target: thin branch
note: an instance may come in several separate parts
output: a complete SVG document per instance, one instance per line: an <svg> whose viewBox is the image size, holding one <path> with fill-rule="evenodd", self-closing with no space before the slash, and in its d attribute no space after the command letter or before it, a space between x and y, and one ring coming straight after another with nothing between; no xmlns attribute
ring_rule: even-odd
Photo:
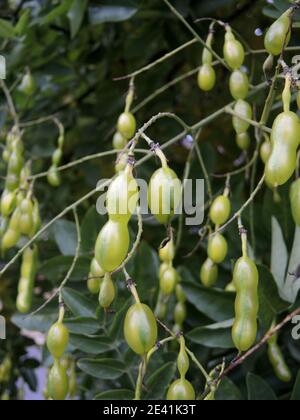
<svg viewBox="0 0 300 420"><path fill-rule="evenodd" d="M180 52L190 46L198 42L199 41L195 38L191 40L182 45L161 57L155 61L132 73L127 75L115 78L113 80L117 81L129 79L140 75L156 66L156 65L160 64L166 60Z"/></svg>
<svg viewBox="0 0 300 420"><path fill-rule="evenodd" d="M274 327L264 336L262 340L253 347L247 352L241 356L234 360L234 362L226 369L222 375L218 380L222 378L227 375L238 366L242 364L247 359L269 341L269 339L277 333L288 323L296 316L300 314L300 307L286 317L283 321Z"/></svg>
<svg viewBox="0 0 300 420"><path fill-rule="evenodd" d="M14 121L15 126L18 128L19 128L19 118L11 95L9 90L4 81L4 80L1 79L0 81L0 85L3 91L6 98L6 99L10 113Z"/></svg>
<svg viewBox="0 0 300 420"><path fill-rule="evenodd" d="M194 353L187 347L186 346L186 351L190 357L193 362L194 362L201 372L207 381L211 380L208 374L202 365L198 360ZM157 320L158 324L172 337L178 341L179 341L179 337L166 326L163 322L158 319Z"/></svg>
<svg viewBox="0 0 300 420"><path fill-rule="evenodd" d="M203 172L206 183L208 194L210 204L211 204L213 199L213 195L212 188L208 172L206 167L204 161L200 148L197 142L196 141L195 147L196 151L200 164L201 168Z"/></svg>
<svg viewBox="0 0 300 420"><path fill-rule="evenodd" d="M27 242L16 254L3 268L0 272L0 277L13 265L27 248L32 244L50 227L58 220L92 196L100 189L97 187L75 202L67 207L60 213L50 221ZM203 127L213 121L224 113L226 107L230 106L234 103L230 103L192 126L189 131L194 131ZM143 132L147 130L150 126L163 117L174 118L174 114L168 113L160 113L153 117L140 129L130 143L137 142ZM188 132L185 130L162 145L161 148L163 150L173 145L183 138ZM136 167L141 165L145 162L152 158L153 154L149 154L142 158L136 163ZM264 82L254 88L251 94L253 94L265 88L268 82ZM110 180L101 185L102 188L109 186Z"/></svg>
<svg viewBox="0 0 300 420"><path fill-rule="evenodd" d="M228 107L227 107L225 111L227 113L244 121L255 127L259 128L264 131L268 133L272 133L272 129L263 125L260 123L251 119L245 117L234 111L232 108Z"/></svg>
<svg viewBox="0 0 300 420"><path fill-rule="evenodd" d="M182 182L183 187L182 188L182 192L184 195L185 188L191 169L191 165L193 158L194 154L194 150L196 142L194 138L194 140L192 144L192 146L185 164L185 167ZM178 228L178 230L175 249L177 253L180 246L181 241L183 232L183 218L184 214L182 211L179 217Z"/></svg>
<svg viewBox="0 0 300 420"><path fill-rule="evenodd" d="M108 151L94 154L88 155L64 165L58 167L57 170L60 171L64 171L66 170L82 164L88 161L93 160L100 158L118 154L120 153L120 150L112 150ZM33 180L45 177L47 177L49 171L45 171L31 176L27 179L32 180ZM144 154L146 155L152 153L148 150L144 149L135 149L136 154L137 153Z"/></svg>
<svg viewBox="0 0 300 420"><path fill-rule="evenodd" d="M140 245L143 232L143 221L141 213L141 209L139 205L137 208L138 227L138 231L136 239L131 250L126 258L121 265L115 272L115 273L120 271L124 269L129 262L131 260L139 246Z"/></svg>
<svg viewBox="0 0 300 420"><path fill-rule="evenodd" d="M225 67L230 70L228 66L222 57L221 57L212 49L206 45L206 43L199 35L184 18L171 3L167 0L163 0L165 3L167 5L174 15L176 15L178 19L182 22L191 33L199 42L202 46L209 50L218 61Z"/></svg>
<svg viewBox="0 0 300 420"><path fill-rule="evenodd" d="M42 310L58 295L59 295L61 299L61 294L63 289L69 280L73 272L79 257L81 245L81 236L80 225L78 216L76 208L74 208L73 211L76 226L77 238L77 244L75 254L71 265L68 271L59 287L54 292L39 308L30 314L29 313L28 317L36 315L36 314Z"/></svg>
<svg viewBox="0 0 300 420"><path fill-rule="evenodd" d="M227 178L228 176L230 177L238 175L244 172L252 166L256 160L259 154L258 150L255 150L255 151L250 161L244 166L240 168L230 172L228 172L224 174L212 174L212 177L217 178Z"/></svg>
<svg viewBox="0 0 300 420"><path fill-rule="evenodd" d="M231 219L222 226L212 233L211 236L213 236L220 232L222 232L232 223L241 216L244 211L252 202L262 187L264 183L265 179L265 175L263 175L263 176L259 182L255 189L252 193L249 198L243 205L234 215Z"/></svg>
<svg viewBox="0 0 300 420"><path fill-rule="evenodd" d="M14 264L27 248L31 245L45 232L58 220L60 219L71 211L76 208L82 203L99 191L99 186L94 189L78 200L67 207L60 213L39 230L23 247L19 249L13 258L4 266L0 272L0 277ZM103 188L109 185L110 181L107 181L100 186Z"/></svg>

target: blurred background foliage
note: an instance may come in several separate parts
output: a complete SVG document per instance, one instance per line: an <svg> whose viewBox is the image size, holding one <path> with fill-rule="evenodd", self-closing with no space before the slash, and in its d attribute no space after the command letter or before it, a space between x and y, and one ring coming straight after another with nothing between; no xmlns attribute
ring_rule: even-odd
<svg viewBox="0 0 300 420"><path fill-rule="evenodd" d="M117 77L125 75L153 61L191 39L191 35L161 0L61 0L12 0L0 2L0 52L7 60L7 85L12 88L13 99L22 122L57 113L65 128L64 164L92 153L110 150L116 121L123 109L129 81L113 81ZM133 380L137 374L138 360L122 341L122 321L130 300L122 278L117 279L119 292L113 308L116 313L105 318L97 306L97 300L88 294L85 283L97 233L106 220L95 211L95 199L89 199L80 208L82 239L81 256L64 294L71 337L70 351L78 361L78 396L83 399L128 399L133 397ZM237 226L233 224L227 231L230 253L222 267L216 290L205 290L200 286L199 269L206 256L205 244L189 259L184 258L198 242L198 227L185 227L180 251L176 260L188 298L188 317L184 328L190 346L209 370L225 358L228 362L236 356L230 333L234 296L223 291L225 285L230 282L233 262L241 255ZM231 101L228 86L229 72L217 66L217 85L213 92L204 95L197 87L196 73L151 99L144 100L166 84L200 65L202 49L197 43L137 78L135 103L139 127L159 111L175 112L189 124L199 121ZM296 305L297 292L289 303L282 301L284 290L277 290L278 276L276 268L289 260L275 261L270 274L272 252L290 255L292 251L300 254L300 239L294 240L294 225L291 218L287 186L280 189L281 203L274 203L272 192L265 186L258 196L253 207L255 239L249 238L261 272L260 338L268 329L275 318L281 319L291 303ZM15 313L15 299L19 268L17 263L0 281L0 297L2 312L8 321L8 339L0 342L0 359L9 353L13 362L10 380L1 390L9 393L10 398L22 398L22 391L31 388L40 397L45 371L36 376L36 367L50 365L49 353L41 346L43 337L35 332L45 333L58 314L56 301L35 316L25 317ZM263 49L263 35L273 19L291 3L283 0L266 1L262 0L174 0L173 4L204 39L207 35L209 22L195 23L195 19L210 16L229 22L251 49ZM294 376L292 383L283 384L276 379L264 347L221 383L217 399L270 399L291 397L300 362L300 343L292 340L289 326L280 335L280 344ZM99 179L112 177L114 169L114 159L110 157L91 161L64 172L62 186L52 189L43 178L36 182L35 191L40 203L44 222L49 221L68 205L94 188ZM70 217L59 221L39 240L40 262L35 294L35 307L39 306L50 291L60 284L72 261L76 245L75 225ZM247 157L237 148L230 116L224 115L201 131L200 145L209 174L224 173L244 164L254 151L255 139ZM144 240L129 268L142 298L154 308L157 295L158 247L167 232L149 220L145 225ZM57 140L57 128L50 122L24 130L25 157L32 160L34 174L48 169ZM174 376L176 353L171 349L157 352L150 364L147 376L145 398L153 399L164 398L167 386ZM234 209L238 209L249 196L251 184L250 172L232 179L232 200ZM179 142L166 152L171 166L182 176L189 151L184 142ZM163 120L153 126L148 132L154 140L163 143L179 132L175 121ZM262 71L265 53L248 57L246 64L255 86L265 80ZM12 124L3 95L1 95L0 110L1 138L3 142ZM19 88L23 77L30 70L36 86L29 97ZM138 176L148 179L158 163L153 158L137 170ZM261 112L268 90L263 90L251 98L258 117ZM200 392L205 387L201 377L193 368L190 378ZM217 30L214 47L222 55L224 32ZM194 178L204 177L196 156L193 160L191 173ZM212 178L214 194L224 187L224 179ZM275 106L272 120L280 108L280 86L278 86L278 102ZM244 214L244 224L249 227L250 215L248 211ZM296 45L298 34L296 30L290 45ZM259 162L257 173L258 180L264 167ZM300 398L299 382L293 394ZM0 162L0 172L5 175L5 164ZM132 237L136 231L136 222L132 221ZM172 301L168 323L172 325ZM4 265L14 252L1 261ZM295 20L300 24L300 13ZM294 55L289 53L287 61Z"/></svg>

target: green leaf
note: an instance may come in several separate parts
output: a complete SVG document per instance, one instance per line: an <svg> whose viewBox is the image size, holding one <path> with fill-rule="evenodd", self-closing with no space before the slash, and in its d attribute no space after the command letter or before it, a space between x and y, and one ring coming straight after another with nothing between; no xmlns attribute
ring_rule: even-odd
<svg viewBox="0 0 300 420"><path fill-rule="evenodd" d="M282 232L281 228L278 222L274 216L272 219L272 243L271 266L271 271L277 284L282 297L286 300L286 296L284 294L284 283L288 261L288 253L284 238Z"/></svg>
<svg viewBox="0 0 300 420"><path fill-rule="evenodd" d="M77 364L80 369L84 372L98 379L105 380L115 380L119 378L124 374L126 370L126 366L121 362L117 360L113 359L89 359L80 359Z"/></svg>
<svg viewBox="0 0 300 420"><path fill-rule="evenodd" d="M216 393L216 400L229 401L240 401L245 399L241 393L239 389L229 378L225 377L224 377L221 382Z"/></svg>
<svg viewBox="0 0 300 420"><path fill-rule="evenodd" d="M263 334L267 332L270 328L276 316L286 310L290 305L282 300L279 295L278 288L272 275L267 267L261 266L258 265L259 277L259 286L258 290L259 296L259 315L260 325L262 329Z"/></svg>
<svg viewBox="0 0 300 420"><path fill-rule="evenodd" d="M211 0L208 2L198 2L200 3L198 7L197 6L197 11L199 16L207 16L223 7L227 7L234 6L235 4L235 0Z"/></svg>
<svg viewBox="0 0 300 420"><path fill-rule="evenodd" d="M147 389L146 400L155 400L164 398L169 385L173 379L175 375L176 371L176 363L170 362L160 368L150 376L146 383Z"/></svg>
<svg viewBox="0 0 300 420"><path fill-rule="evenodd" d="M280 297L277 285L272 274L267 267L261 265L257 266L259 273L259 288L261 292L265 297L275 314L278 314L282 312L287 309L290 305Z"/></svg>
<svg viewBox="0 0 300 420"><path fill-rule="evenodd" d="M82 24L87 6L88 2L88 0L73 0L73 2L67 14L70 21L71 33L71 37L74 38L78 32Z"/></svg>
<svg viewBox="0 0 300 420"><path fill-rule="evenodd" d="M63 299L65 303L72 312L74 316L79 317L85 317L96 318L96 310L98 305L92 300L88 298L82 294L72 289L68 288L63 288L62 293Z"/></svg>
<svg viewBox="0 0 300 420"><path fill-rule="evenodd" d="M116 347L116 343L113 343L109 338L101 336L93 336L89 337L75 334L70 334L70 344L77 349L83 352L93 355L98 355L102 353L108 352Z"/></svg>
<svg viewBox="0 0 300 420"><path fill-rule="evenodd" d="M64 323L68 328L71 334L72 333L77 334L90 335L98 333L101 328L98 322L93 318L82 317L78 317L76 318L72 318L66 319L65 318Z"/></svg>
<svg viewBox="0 0 300 420"><path fill-rule="evenodd" d="M135 2L123 0L118 0L113 3L109 1L103 1L101 2L103 5L92 7L89 8L89 17L90 23L94 25L101 24L107 22L116 22L128 20L136 14L138 10L136 6Z"/></svg>
<svg viewBox="0 0 300 420"><path fill-rule="evenodd" d="M14 37L15 33L15 30L13 26L9 21L2 19L0 19L0 37L6 38L10 38Z"/></svg>
<svg viewBox="0 0 300 420"><path fill-rule="evenodd" d="M251 373L250 372L247 376L248 399L248 400L253 401L262 401L267 400L272 401L277 400L277 398L275 394L268 384L261 378L258 376Z"/></svg>
<svg viewBox="0 0 300 420"><path fill-rule="evenodd" d="M157 290L158 282L159 261L158 254L143 240L136 253L134 260L134 272L133 277L137 284L139 289L140 297L143 300L151 301L151 298L155 295Z"/></svg>
<svg viewBox="0 0 300 420"><path fill-rule="evenodd" d="M99 233L105 222L105 218L103 216L99 215L97 211L95 206L92 206L87 212L84 217L81 226L81 233L82 239L81 248L83 252L93 252L94 250L96 240Z"/></svg>
<svg viewBox="0 0 300 420"><path fill-rule="evenodd" d="M73 0L63 0L60 4L51 10L48 14L44 16L40 19L40 23L41 25L46 24L50 24L58 18L64 15L66 15L71 5Z"/></svg>
<svg viewBox="0 0 300 420"><path fill-rule="evenodd" d="M291 400L298 401L296 400L300 401L300 371L299 371L297 376L293 391L292 395Z"/></svg>
<svg viewBox="0 0 300 420"><path fill-rule="evenodd" d="M116 390L113 390L105 391L101 393L96 395L93 400L107 400L105 401L114 400L118 400L129 401L134 399L134 391L125 389L120 389Z"/></svg>
<svg viewBox="0 0 300 420"><path fill-rule="evenodd" d="M29 330L30 331L47 332L51 326L57 319L57 309L55 313L46 310L35 315L28 316L21 314L14 314L11 320L13 324L14 324L21 329Z"/></svg>
<svg viewBox="0 0 300 420"><path fill-rule="evenodd" d="M234 320L230 320L228 321L214 324L202 327L195 328L186 335L187 339L191 340L193 342L209 348L215 348L230 349L234 347L231 334L231 330Z"/></svg>
<svg viewBox="0 0 300 420"><path fill-rule="evenodd" d="M64 255L71 256L75 255L76 248L77 244L77 236L75 223L65 220L58 220L54 225L53 230L54 228L54 234L57 245L60 251Z"/></svg>
<svg viewBox="0 0 300 420"><path fill-rule="evenodd" d="M296 226L294 241L290 259L289 264L287 276L285 286L285 292L289 298L289 302L293 303L296 301L300 288L300 278L295 278L294 273L297 273L298 268L300 264L299 258L300 252L300 228Z"/></svg>
<svg viewBox="0 0 300 420"><path fill-rule="evenodd" d="M268 17L274 20L278 19L280 17L281 13L277 10L273 8L268 7L264 7L266 8L263 8L263 14Z"/></svg>
<svg viewBox="0 0 300 420"><path fill-rule="evenodd" d="M53 283L54 285L58 285L68 271L73 261L73 257L65 256L58 256L46 261L45 261L39 269L39 274L43 276ZM83 257L79 257L76 263L74 271L69 281L82 281L86 279L88 275L90 264L90 258Z"/></svg>
<svg viewBox="0 0 300 420"><path fill-rule="evenodd" d="M290 6L286 0L273 0L273 2L272 2L275 7L282 13L284 13Z"/></svg>
<svg viewBox="0 0 300 420"><path fill-rule="evenodd" d="M197 309L199 311L207 316L213 320L217 322L222 322L234 318L234 305L235 297L233 294L227 293L223 291L210 289L211 290L206 289L199 285L193 285L189 283L183 282L182 284L188 301L194 305Z"/></svg>
<svg viewBox="0 0 300 420"><path fill-rule="evenodd" d="M28 27L30 19L30 9L25 9L27 10L24 10L19 19L15 27L15 33L19 36L24 35Z"/></svg>
<svg viewBox="0 0 300 420"><path fill-rule="evenodd" d="M116 340L121 331L123 332L123 325L125 317L126 314L129 308L132 303L132 299L130 297L123 306L117 313L115 316L109 331L109 335L111 339Z"/></svg>

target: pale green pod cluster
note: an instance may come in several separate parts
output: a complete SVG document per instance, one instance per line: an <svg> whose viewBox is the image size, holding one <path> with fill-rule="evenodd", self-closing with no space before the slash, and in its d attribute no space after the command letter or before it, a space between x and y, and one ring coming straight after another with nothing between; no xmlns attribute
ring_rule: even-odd
<svg viewBox="0 0 300 420"><path fill-rule="evenodd" d="M233 280L236 291L235 312L235 320L232 331L232 335L233 341L237 349L241 352L247 351L255 342L257 334L257 319L259 306L258 293L258 286L259 276L257 268L254 262L247 256L244 256L239 259L235 265L233 276Z"/></svg>
<svg viewBox="0 0 300 420"><path fill-rule="evenodd" d="M186 375L190 367L188 354L187 354L185 346L185 340L181 335L180 340L180 349L177 360L177 367L180 375L179 379L174 381L170 386L167 393L167 400L171 401L174 400L176 401L194 400L196 399L195 391L193 385L186 379Z"/></svg>

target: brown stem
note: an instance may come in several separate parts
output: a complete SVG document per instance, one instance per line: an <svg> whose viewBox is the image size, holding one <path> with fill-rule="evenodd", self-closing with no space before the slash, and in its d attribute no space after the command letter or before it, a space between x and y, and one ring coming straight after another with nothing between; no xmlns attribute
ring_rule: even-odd
<svg viewBox="0 0 300 420"><path fill-rule="evenodd" d="M264 336L260 342L259 342L254 346L247 352L236 359L225 370L221 376L218 380L222 378L227 375L238 366L245 362L246 358L247 359L269 341L269 339L275 335L277 333L288 323L296 316L300 314L300 307L286 317L283 321L275 326Z"/></svg>

